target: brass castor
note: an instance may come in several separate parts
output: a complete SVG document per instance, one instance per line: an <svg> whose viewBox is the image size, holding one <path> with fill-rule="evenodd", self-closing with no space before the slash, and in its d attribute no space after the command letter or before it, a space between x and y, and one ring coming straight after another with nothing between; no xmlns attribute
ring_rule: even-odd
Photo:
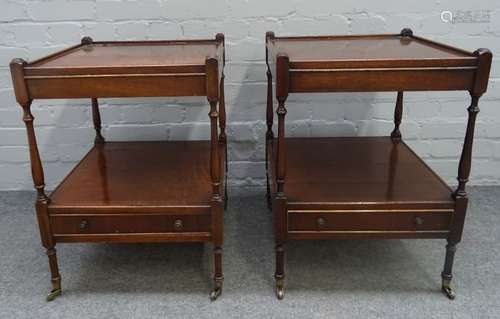
<svg viewBox="0 0 500 319"><path fill-rule="evenodd" d="M277 280L276 283L276 293L278 300L282 300L284 297L284 292L283 281L281 280Z"/></svg>
<svg viewBox="0 0 500 319"><path fill-rule="evenodd" d="M446 295L450 300L454 300L456 296L454 290L450 285L450 281L448 280L443 280L441 289L442 293Z"/></svg>
<svg viewBox="0 0 500 319"><path fill-rule="evenodd" d="M46 300L48 302L53 301L54 299L62 294L62 292L61 288L57 288L57 289L50 290L52 291L47 295Z"/></svg>
<svg viewBox="0 0 500 319"><path fill-rule="evenodd" d="M211 301L215 301L221 294L222 292L222 288L220 287L214 287L210 294L210 299Z"/></svg>

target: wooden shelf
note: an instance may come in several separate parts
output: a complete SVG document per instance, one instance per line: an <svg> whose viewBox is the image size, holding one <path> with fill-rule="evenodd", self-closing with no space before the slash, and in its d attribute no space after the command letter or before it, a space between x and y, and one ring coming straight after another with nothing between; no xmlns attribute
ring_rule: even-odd
<svg viewBox="0 0 500 319"><path fill-rule="evenodd" d="M298 209L311 208L317 205L323 207L351 209L388 208L410 209L431 207L436 208L453 209L454 201L451 196L451 190L406 144L402 141L394 143L390 137L334 137L330 138L289 138L285 139L286 151L286 178L285 191L289 209ZM274 168L276 164L276 140L268 142L272 151L270 167Z"/></svg>
<svg viewBox="0 0 500 319"><path fill-rule="evenodd" d="M116 212L166 212L171 211L177 213L193 211L209 211L211 195L210 162L210 141L164 141L160 142L108 142L94 146L50 196L49 213L54 214L80 213L87 212L97 213ZM220 146L221 158L224 159L224 147ZM221 172L225 164L221 161ZM221 194L225 193L221 185Z"/></svg>

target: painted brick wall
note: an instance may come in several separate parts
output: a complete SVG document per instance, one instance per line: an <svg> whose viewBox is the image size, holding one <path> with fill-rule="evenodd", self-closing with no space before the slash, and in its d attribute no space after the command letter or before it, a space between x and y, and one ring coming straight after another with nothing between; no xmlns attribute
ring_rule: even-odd
<svg viewBox="0 0 500 319"><path fill-rule="evenodd" d="M68 0L18 1L0 0L0 189L32 189L25 132L21 119L21 111L14 99L8 66L11 59L17 57L32 59L79 42L82 36L88 35L97 40L118 40L213 37L216 32L225 32L227 41L226 99L228 106L230 161L230 180L233 185L264 183L263 145L265 125L265 100L264 31L272 30L278 35L399 32L403 27L410 27L418 34L471 50L481 47L488 47L495 56L500 56L500 2L492 0L461 1L451 0L392 1L348 0L214 0L210 1L180 0L152 0L130 1L90 0L78 1ZM292 95L288 101L288 121L287 134L297 136L359 135L389 134L393 126L392 121L395 93ZM406 93L402 135L426 161L451 183L455 182L459 154L464 134L469 96L465 92ZM200 98L102 99L103 134L110 140L126 140L203 138L208 136L208 109L205 100ZM93 139L89 100L50 100L34 102L33 110L48 188L52 188L75 164L90 147ZM471 184L500 184L500 59L494 59L488 93L480 101L481 112L477 124ZM441 21L442 10L449 10L463 19L453 24Z"/></svg>

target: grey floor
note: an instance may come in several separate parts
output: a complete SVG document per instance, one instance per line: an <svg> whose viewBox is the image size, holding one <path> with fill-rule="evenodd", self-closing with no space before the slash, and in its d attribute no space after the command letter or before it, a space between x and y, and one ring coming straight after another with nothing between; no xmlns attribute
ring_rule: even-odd
<svg viewBox="0 0 500 319"><path fill-rule="evenodd" d="M457 299L449 302L440 292L440 273L443 261L445 241L441 240L385 240L313 241L291 242L286 247L286 266L285 299L279 302L274 295L272 218L265 205L263 189L231 190L229 207L225 215L224 274L225 278L223 295L215 302L209 302L208 295L211 284L211 244L59 244L58 253L63 281L63 295L49 304L43 299L50 288L47 259L41 247L32 205L35 195L30 192L0 192L0 318L293 318L500 318L500 187L470 188L471 201L463 239L457 252L454 275Z"/></svg>

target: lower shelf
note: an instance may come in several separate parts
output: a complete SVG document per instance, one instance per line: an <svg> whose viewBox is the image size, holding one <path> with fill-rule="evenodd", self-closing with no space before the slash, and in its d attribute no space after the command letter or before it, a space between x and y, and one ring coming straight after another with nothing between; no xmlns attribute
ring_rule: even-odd
<svg viewBox="0 0 500 319"><path fill-rule="evenodd" d="M50 230L56 242L125 242L208 241L222 235L222 202L216 213L212 210L212 190L210 172L210 141L176 141L174 142L109 142L95 145L73 170L68 175L51 195L48 207ZM221 172L224 172L225 149L221 144ZM224 195L224 175L219 192Z"/></svg>
<svg viewBox="0 0 500 319"><path fill-rule="evenodd" d="M333 138L289 138L285 139L286 151L286 173L284 190L287 200L287 209L313 209L318 207L336 209L368 209L372 208L405 209L454 209L454 203L451 189L402 141L394 143L389 137L337 137ZM267 142L271 169L276 168L276 152L277 140ZM275 190L275 179L272 178Z"/></svg>
<svg viewBox="0 0 500 319"><path fill-rule="evenodd" d="M210 141L170 141L166 142L108 142L94 146L75 168L67 176L50 196L49 214L89 212L93 213L124 212L165 212L170 209L176 213L188 213L194 210L207 210L210 206L211 195L210 158ZM224 148L220 146L221 172L223 173ZM224 176L221 177L221 194L223 195Z"/></svg>
<svg viewBox="0 0 500 319"><path fill-rule="evenodd" d="M284 187L285 204L279 206L275 212L284 225L282 229L286 232L286 238L294 239L349 238L447 238L452 225L455 204L451 189L402 141L393 141L388 137L342 137L340 138L294 138L286 139L286 171ZM272 168L276 168L276 151L277 141L268 141L268 157ZM276 192L276 182L272 187Z"/></svg>

